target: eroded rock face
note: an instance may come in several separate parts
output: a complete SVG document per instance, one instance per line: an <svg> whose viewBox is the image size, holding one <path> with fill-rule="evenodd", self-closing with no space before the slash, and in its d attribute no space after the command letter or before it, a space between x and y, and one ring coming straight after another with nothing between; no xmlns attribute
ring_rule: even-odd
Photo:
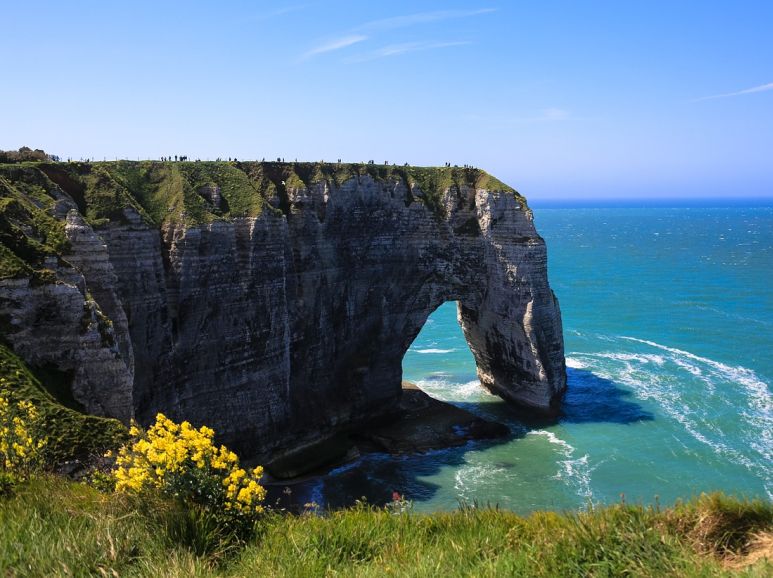
<svg viewBox="0 0 773 578"><path fill-rule="evenodd" d="M101 312L96 302L80 289L85 286L82 279L67 272L76 283L34 284L28 279L3 279L0 283L0 319L4 320L3 337L13 346L15 353L32 366L55 372L69 382L71 398L88 413L114 417L127 422L133 414L131 371L120 354L113 325Z"/></svg>
<svg viewBox="0 0 773 578"><path fill-rule="evenodd" d="M392 410L401 395L402 358L428 317L444 301L458 301L458 317L478 366L478 375L485 388L514 403L542 412L554 412L566 385L560 311L548 284L545 243L535 231L530 211L513 191L493 190L458 183L443 190L432 206L416 184L394 176L382 179L357 174L337 185L333 180L269 189L264 200L280 210L265 210L257 217L233 217L197 225L166 223L155 227L129 206L122 217L93 229L72 208L66 218L72 253L66 260L84 281L81 290L60 275L58 284L45 290L73 294L71 304L64 297L50 298L47 306L74 319L89 299L111 320L112 343L99 342L112 357L104 360L104 378L113 384L80 386L80 397L95 396L88 409L125 419L129 413L148 423L158 410L174 418L209 425L221 434L223 441L260 458L315 440L341 427L362 423ZM8 339L20 355L60 359L54 352L66 349L74 356L92 345L85 338L61 339L53 334L37 340L22 332L10 332ZM29 303L46 300L30 289L7 285L18 280L0 280L0 312L13 318L14 327L40 327ZM220 204L221 188L198 190L211 202L216 189ZM108 354L92 353L86 368Z"/></svg>

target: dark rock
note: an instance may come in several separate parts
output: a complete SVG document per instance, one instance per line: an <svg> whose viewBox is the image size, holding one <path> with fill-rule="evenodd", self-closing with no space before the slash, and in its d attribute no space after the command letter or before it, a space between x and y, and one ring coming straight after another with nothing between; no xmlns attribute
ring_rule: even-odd
<svg viewBox="0 0 773 578"><path fill-rule="evenodd" d="M396 411L401 399L402 358L430 314L445 301L458 301L458 318L476 362L480 381L490 391L534 413L554 413L566 385L560 311L548 284L546 249L522 197L484 173L431 190L434 169L373 166L345 177L287 176L287 164L258 163L249 194L262 195L263 210L256 216L209 216L195 223L188 208L155 225L140 206L147 195L129 180L103 178L99 186L117 186L113 198L125 201L95 228L82 218L93 193L82 182L93 172L109 173L117 163L47 167L78 199L32 167L10 174L9 179L40 178L60 206L51 215L60 218L68 206L66 234L72 246L49 276L0 278L0 318L10 330L1 337L26 361L72 373L74 398L90 412L149 423L160 410L172 418L212 426L223 442L256 459L276 460L338 431L362 430ZM200 190L199 204L236 205L232 190L217 181ZM494 436L496 427L471 421L464 436ZM148 167L146 189L157 186L151 177L172 169L160 163ZM430 174L426 191L406 175ZM374 443L391 446L393 437L384 433L371 436ZM222 162L222 171L248 170ZM341 167L319 165L328 175Z"/></svg>

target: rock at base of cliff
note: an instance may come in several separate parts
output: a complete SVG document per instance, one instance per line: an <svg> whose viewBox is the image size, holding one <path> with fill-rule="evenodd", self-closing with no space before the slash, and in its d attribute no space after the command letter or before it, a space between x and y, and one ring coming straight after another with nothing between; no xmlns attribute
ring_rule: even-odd
<svg viewBox="0 0 773 578"><path fill-rule="evenodd" d="M283 456L266 465L267 471L274 479L298 481L299 477L323 473L329 468L355 459L364 453L383 452L393 454L407 454L460 446L470 441L503 438L510 434L509 428L503 424L486 420L451 404L432 398L411 382L404 381L402 385L402 396L396 412L389 418L367 428L344 433L339 432L317 443L311 444Z"/></svg>
<svg viewBox="0 0 773 578"><path fill-rule="evenodd" d="M510 430L503 424L486 420L451 404L432 398L411 382L404 381L402 395L396 420L357 434L361 451L366 451L371 448L394 454L415 453L463 445L471 440L497 439L509 435Z"/></svg>

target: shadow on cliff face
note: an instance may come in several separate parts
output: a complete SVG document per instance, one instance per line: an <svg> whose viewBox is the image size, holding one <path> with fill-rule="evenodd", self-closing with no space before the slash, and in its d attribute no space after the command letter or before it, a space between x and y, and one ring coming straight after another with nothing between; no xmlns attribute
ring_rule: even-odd
<svg viewBox="0 0 773 578"><path fill-rule="evenodd" d="M653 420L655 416L631 399L631 393L611 380L596 375L588 370L568 368L568 390L563 401L561 414L556 418L534 418L517 411L501 400L477 402L452 402L457 406L483 418L506 424L512 433L507 437L488 441L472 441L463 446L410 455L368 454L356 461L338 468L323 476L295 484L287 488L275 488L269 494L269 504L278 500L282 507L299 510L307 503L313 502L325 508L333 509L350 506L362 498L370 504L382 506L390 502L395 491L413 501L425 501L433 498L440 486L428 480L447 468L456 469L469 463L467 456L470 452L482 452L499 445L517 441L533 431L563 423L576 424L609 423L627 425Z"/></svg>

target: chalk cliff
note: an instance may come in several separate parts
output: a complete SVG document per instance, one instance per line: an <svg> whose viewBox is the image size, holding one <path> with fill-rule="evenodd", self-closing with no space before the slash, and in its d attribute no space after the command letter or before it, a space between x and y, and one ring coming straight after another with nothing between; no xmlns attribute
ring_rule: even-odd
<svg viewBox="0 0 773 578"><path fill-rule="evenodd" d="M260 458L321 438L339 428L362 424L393 410L401 393L401 363L404 354L432 311L445 301L457 300L459 321L475 358L482 385L508 401L542 412L555 412L566 385L560 310L547 281L546 245L535 230L527 203L515 191L478 169L308 163L174 163L121 161L101 163L28 163L0 166L0 327L3 341L32 367L44 367L66 377L72 396L87 412L147 422L158 412L215 428L225 442Z"/></svg>

